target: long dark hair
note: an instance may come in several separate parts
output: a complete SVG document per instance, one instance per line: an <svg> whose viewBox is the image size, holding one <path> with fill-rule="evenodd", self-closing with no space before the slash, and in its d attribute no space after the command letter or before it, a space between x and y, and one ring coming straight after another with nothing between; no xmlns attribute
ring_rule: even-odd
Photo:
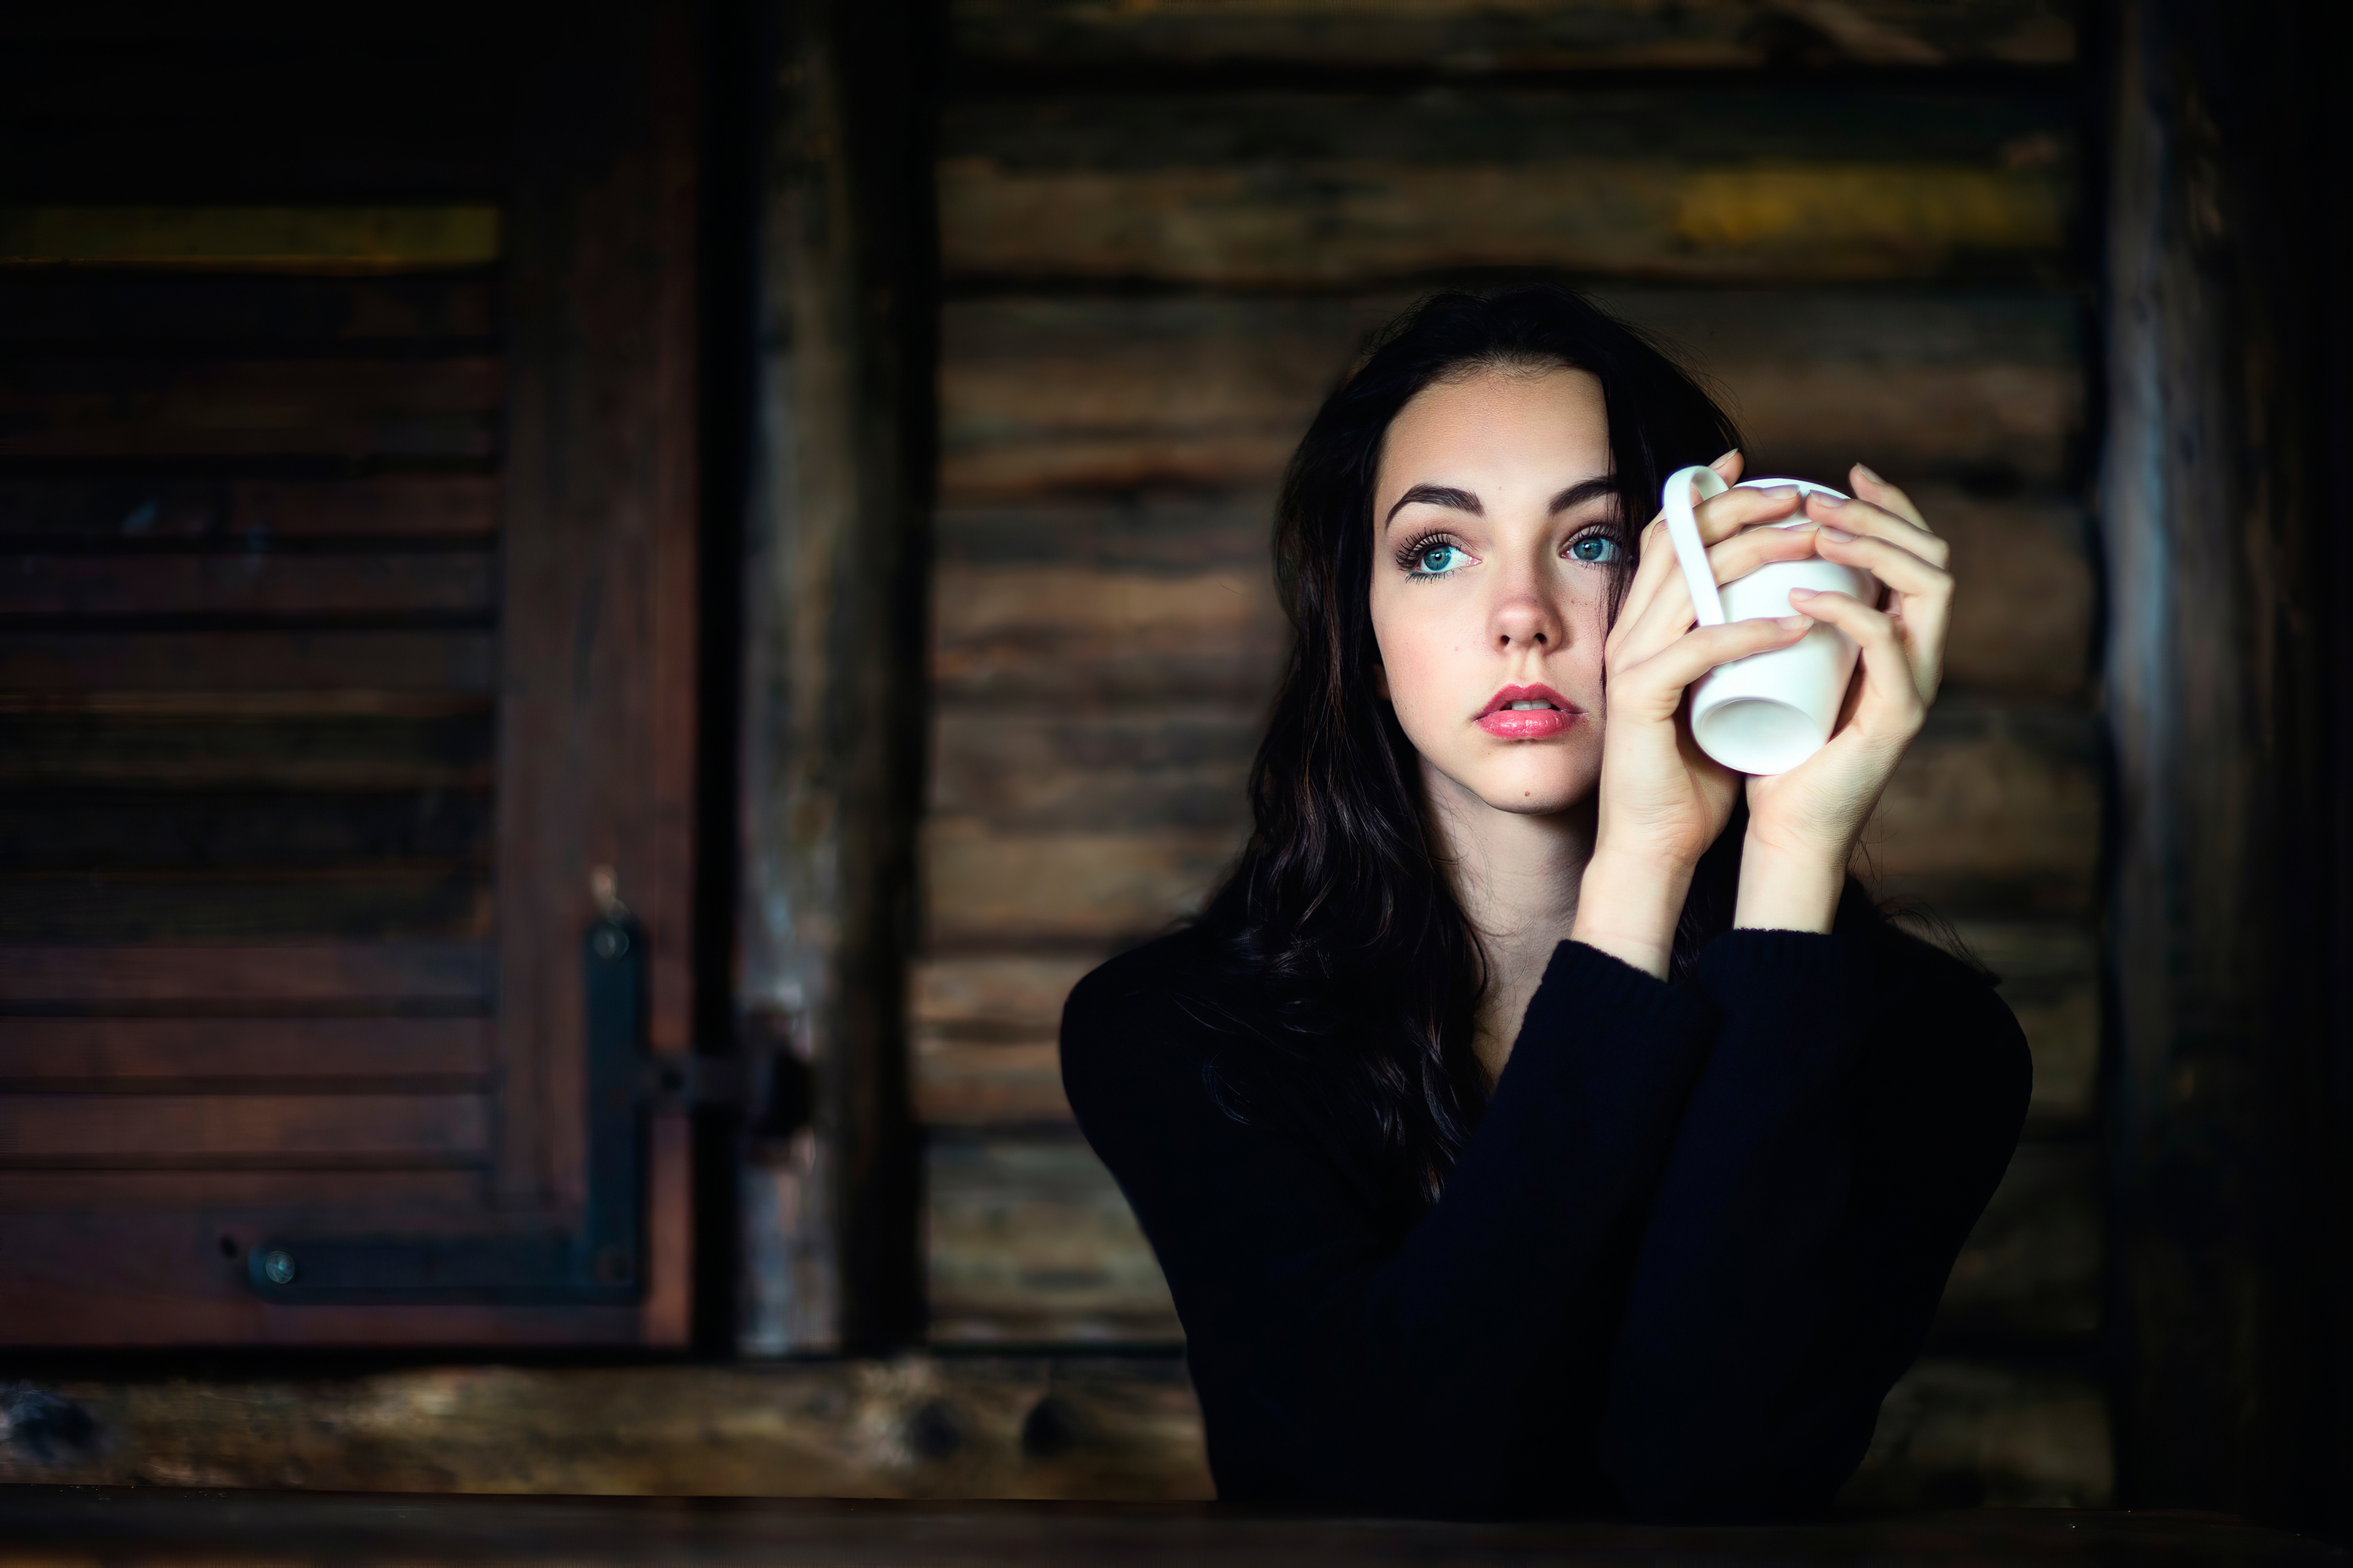
<svg viewBox="0 0 2353 1568"><path fill-rule="evenodd" d="M1484 367L1573 367L1596 376L1605 395L1620 527L1626 542L1613 608L1666 474L1739 445L1733 423L1694 380L1651 342L1566 288L1535 284L1481 294L1444 293L1425 300L1383 331L1359 367L1324 405L1289 465L1275 524L1274 554L1281 596L1296 635L1289 665L1249 783L1254 830L1231 876L1203 913L1199 927L1229 971L1256 978L1282 1021L1274 1053L1375 1142L1377 1160L1400 1202L1433 1202L1483 1109L1486 1089L1473 1049L1473 1018L1487 979L1481 946L1433 855L1421 814L1416 752L1375 687L1376 649L1370 616L1374 489L1385 434L1402 406L1430 384ZM1701 862L1676 936L1673 974L1686 979L1699 945L1731 923L1742 822L1736 819Z"/></svg>

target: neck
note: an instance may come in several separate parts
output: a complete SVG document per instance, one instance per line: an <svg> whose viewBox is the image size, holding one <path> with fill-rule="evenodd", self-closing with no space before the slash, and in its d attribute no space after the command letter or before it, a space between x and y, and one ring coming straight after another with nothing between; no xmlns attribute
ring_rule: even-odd
<svg viewBox="0 0 2353 1568"><path fill-rule="evenodd" d="M1424 763L1426 814L1435 848L1456 898L1482 944L1489 980L1476 1018L1476 1049L1492 1082L1502 1071L1530 1000L1558 942L1568 938L1576 918L1579 885L1594 845L1596 816L1592 798L1563 813L1540 816L1500 811Z"/></svg>

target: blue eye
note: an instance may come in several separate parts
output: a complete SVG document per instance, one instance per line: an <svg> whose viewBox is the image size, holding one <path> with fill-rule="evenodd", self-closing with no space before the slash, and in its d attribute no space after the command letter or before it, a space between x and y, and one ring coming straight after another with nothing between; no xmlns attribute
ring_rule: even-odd
<svg viewBox="0 0 2353 1568"><path fill-rule="evenodd" d="M1620 547L1617 541L1601 534L1589 534L1574 542L1565 553L1570 558L1586 563L1605 563L1616 561L1620 554Z"/></svg>
<svg viewBox="0 0 2353 1568"><path fill-rule="evenodd" d="M1464 559L1462 551L1451 543L1436 542L1420 549L1414 554L1411 569L1413 575L1433 576L1442 575L1459 567Z"/></svg>

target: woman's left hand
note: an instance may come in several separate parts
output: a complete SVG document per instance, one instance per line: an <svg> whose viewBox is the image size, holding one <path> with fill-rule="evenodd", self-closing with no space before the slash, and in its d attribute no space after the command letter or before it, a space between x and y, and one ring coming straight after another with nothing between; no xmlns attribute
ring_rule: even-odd
<svg viewBox="0 0 2353 1568"><path fill-rule="evenodd" d="M1887 587L1883 607L1868 605L1845 594L1793 592L1791 608L1845 633L1861 649L1859 667L1830 742L1807 761L1786 773L1748 780L1749 819L1735 923L1741 927L1829 931L1856 838L1908 744L1920 729L1939 685L1955 581L1946 568L1950 551L1905 493L1859 464L1850 473L1855 499L1842 502L1820 495L1809 497L1807 514L1818 523L1816 551L1823 559L1864 569Z"/></svg>

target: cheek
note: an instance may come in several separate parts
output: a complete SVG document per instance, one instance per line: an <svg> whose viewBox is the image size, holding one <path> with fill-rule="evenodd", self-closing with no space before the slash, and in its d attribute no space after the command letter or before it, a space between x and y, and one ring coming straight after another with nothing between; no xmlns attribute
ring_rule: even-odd
<svg viewBox="0 0 2353 1568"><path fill-rule="evenodd" d="M1373 607L1375 637L1382 660L1383 684L1402 721L1409 722L1418 715L1457 704L1461 673L1456 667L1461 662L1465 640L1475 643L1475 628L1465 634L1461 614L1448 615L1442 591L1431 592L1432 585L1417 585L1419 595L1430 602L1418 603L1406 591L1376 597Z"/></svg>

